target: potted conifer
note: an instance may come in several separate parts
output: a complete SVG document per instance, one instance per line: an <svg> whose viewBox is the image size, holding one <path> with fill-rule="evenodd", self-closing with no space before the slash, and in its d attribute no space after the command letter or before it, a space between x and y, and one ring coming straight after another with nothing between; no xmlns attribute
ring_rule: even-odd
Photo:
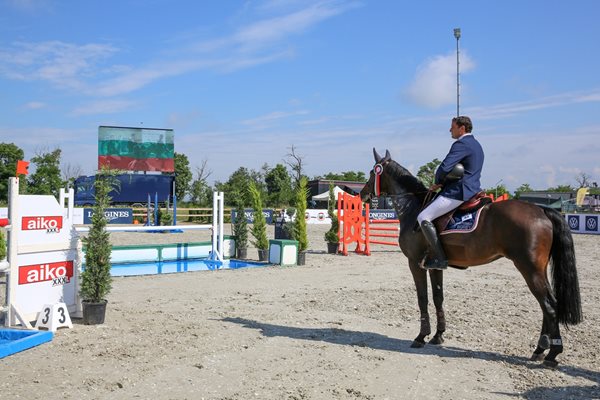
<svg viewBox="0 0 600 400"><path fill-rule="evenodd" d="M94 183L96 204L93 208L92 223L88 236L83 239L85 250L85 267L81 274L80 295L82 299L83 313L83 322L87 325L100 324L104 323L107 302L106 298L112 287L112 277L110 273L111 267L110 260L112 248L109 237L109 233L106 229L107 221L105 210L109 205L111 199L109 194L115 185L114 173L104 168L97 175Z"/></svg>
<svg viewBox="0 0 600 400"><path fill-rule="evenodd" d="M332 223L331 227L325 234L325 240L327 243L328 253L332 254L336 254L338 252L339 244L339 222L338 217L335 211L335 205L336 205L334 189L334 185L330 182L329 190L328 213Z"/></svg>
<svg viewBox="0 0 600 400"><path fill-rule="evenodd" d="M235 237L236 255L238 259L247 259L248 233L247 222L243 203L240 199L237 203L235 220L233 224L233 233Z"/></svg>
<svg viewBox="0 0 600 400"><path fill-rule="evenodd" d="M253 181L248 186L249 193L254 211L254 216L253 225L251 229L251 233L254 238L253 245L258 249L259 261L264 261L268 260L268 250L269 244L267 234L266 219L262 211L263 207L262 197L260 192Z"/></svg>
<svg viewBox="0 0 600 400"><path fill-rule="evenodd" d="M295 195L295 199L296 217L294 221L294 238L298 243L298 265L305 265L306 251L308 247L307 226L305 215L306 215L308 190L307 192L307 180L305 177L301 177L298 183Z"/></svg>

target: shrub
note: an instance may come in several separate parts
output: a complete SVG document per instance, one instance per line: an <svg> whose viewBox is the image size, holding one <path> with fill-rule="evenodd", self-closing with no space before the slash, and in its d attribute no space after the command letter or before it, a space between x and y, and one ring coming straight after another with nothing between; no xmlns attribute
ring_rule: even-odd
<svg viewBox="0 0 600 400"><path fill-rule="evenodd" d="M252 204L254 211L254 221L251 229L251 233L254 238L252 244L258 249L263 250L267 250L269 246L266 229L266 220L262 212L263 208L263 204L260 192L252 181L248 187L249 194L251 198Z"/></svg>
<svg viewBox="0 0 600 400"><path fill-rule="evenodd" d="M307 226L305 217L307 206L307 198L308 194L307 187L307 181L305 177L302 177L298 183L295 195L296 217L294 223L294 239L298 241L298 251L301 252L306 251L308 247Z"/></svg>
<svg viewBox="0 0 600 400"><path fill-rule="evenodd" d="M330 182L329 191L328 214L332 222L331 228L325 233L325 241L329 243L339 243L339 234L338 236L339 228L339 223L337 215L335 212L336 203L334 191L334 185Z"/></svg>

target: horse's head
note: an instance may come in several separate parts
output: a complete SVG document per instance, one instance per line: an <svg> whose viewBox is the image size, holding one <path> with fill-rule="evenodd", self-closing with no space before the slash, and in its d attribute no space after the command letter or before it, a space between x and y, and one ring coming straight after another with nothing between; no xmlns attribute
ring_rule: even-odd
<svg viewBox="0 0 600 400"><path fill-rule="evenodd" d="M375 148L373 148L373 152L375 161L375 165L371 171L369 179L360 193L362 201L366 201L372 197L377 197L388 193L389 179L389 174L384 173L385 168L392 160L389 152L387 149L385 156L381 157L377 152Z"/></svg>
<svg viewBox="0 0 600 400"><path fill-rule="evenodd" d="M391 158L390 152L386 150L385 156L381 157L374 148L373 151L375 162L373 169L371 170L369 179L360 193L362 201L366 201L372 197L376 197L390 195L395 195L407 193L423 192L424 188L422 184L407 170Z"/></svg>

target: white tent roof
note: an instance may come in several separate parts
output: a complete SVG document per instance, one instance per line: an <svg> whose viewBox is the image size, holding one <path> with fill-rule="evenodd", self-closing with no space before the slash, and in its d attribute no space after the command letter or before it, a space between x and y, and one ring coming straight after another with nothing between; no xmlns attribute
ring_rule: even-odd
<svg viewBox="0 0 600 400"><path fill-rule="evenodd" d="M313 196L312 195L312 200L319 201L327 201L329 198L329 190L326 191L320 194ZM333 190L334 190L334 195L336 200L337 198L339 193L343 193L346 192L337 186L335 186Z"/></svg>

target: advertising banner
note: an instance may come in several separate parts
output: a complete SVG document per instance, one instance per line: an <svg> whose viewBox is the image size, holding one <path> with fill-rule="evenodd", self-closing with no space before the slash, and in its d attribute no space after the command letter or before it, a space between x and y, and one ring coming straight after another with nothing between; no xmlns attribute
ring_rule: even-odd
<svg viewBox="0 0 600 400"><path fill-rule="evenodd" d="M369 219L372 220L397 220L398 218L395 210L391 209L374 209L369 210Z"/></svg>
<svg viewBox="0 0 600 400"><path fill-rule="evenodd" d="M107 219L109 224L133 224L133 212L132 208L107 208L104 213ZM91 224L92 222L93 208L84 208L83 223L86 224Z"/></svg>
<svg viewBox="0 0 600 400"><path fill-rule="evenodd" d="M566 214L565 218L570 228L573 233L594 234L600 234L599 222L600 218L600 214Z"/></svg>
<svg viewBox="0 0 600 400"><path fill-rule="evenodd" d="M271 224L273 223L273 219L274 211L273 209L263 209L263 214L265 217L267 224ZM244 211L246 216L247 222L247 223L252 224L253 224L254 220L254 210L252 209L245 209ZM231 218L231 222L234 223L236 219L237 215L237 211L233 208Z"/></svg>

